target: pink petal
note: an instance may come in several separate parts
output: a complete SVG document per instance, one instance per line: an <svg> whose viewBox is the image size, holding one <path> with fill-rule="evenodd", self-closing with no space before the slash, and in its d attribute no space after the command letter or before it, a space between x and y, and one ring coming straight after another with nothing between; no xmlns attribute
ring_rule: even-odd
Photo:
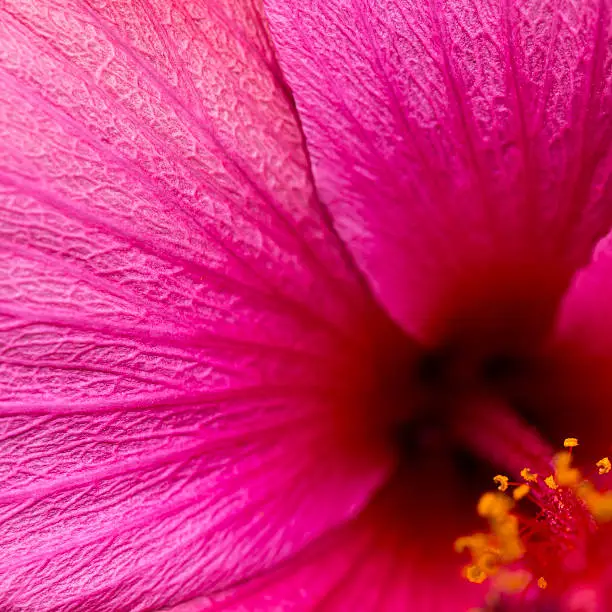
<svg viewBox="0 0 612 612"><path fill-rule="evenodd" d="M318 612L403 612L407 610L437 612L463 611L482 603L486 591L470 584L461 577L457 563L452 554L437 558L428 547L436 537L434 525L428 533L430 540L417 533L418 528L399 530L395 524L386 528L384 522L373 520L371 514L367 513L355 521L323 539L277 569L230 592L226 592L209 600L193 601L186 609L177 608L170 612L268 612L275 611L308 612L314 610Z"/></svg>
<svg viewBox="0 0 612 612"><path fill-rule="evenodd" d="M323 416L348 386L347 358L366 343L372 307L361 280L331 228L315 196L293 106L282 84L260 13L251 2L73 1L9 2L0 7L0 542L0 608L36 610L144 610L181 602L268 567L359 510L384 474L385 462L352 459L329 441L331 424Z"/></svg>
<svg viewBox="0 0 612 612"><path fill-rule="evenodd" d="M590 264L577 273L562 303L551 348L552 354L556 357L550 375L556 384L547 386L551 395L548 399L553 423L581 440L581 455L586 462L589 458L595 460L611 453L612 407L612 321L609 314L609 308L612 298L612 236L609 235L598 244Z"/></svg>
<svg viewBox="0 0 612 612"><path fill-rule="evenodd" d="M455 278L474 263L495 259L548 260L573 268L586 258L596 239L607 232L611 219L612 128L608 119L612 93L610 29L610 3L606 0L567 1L417 0L265 0L273 37L300 112L320 193L332 212L339 229L392 315L410 331L422 337L431 306Z"/></svg>
<svg viewBox="0 0 612 612"><path fill-rule="evenodd" d="M609 316L609 307L612 300L612 235L608 235L597 245L590 263L577 273L572 284L565 297L557 325L557 336L564 341L578 343L588 348L593 355L608 356L612 351L612 321Z"/></svg>

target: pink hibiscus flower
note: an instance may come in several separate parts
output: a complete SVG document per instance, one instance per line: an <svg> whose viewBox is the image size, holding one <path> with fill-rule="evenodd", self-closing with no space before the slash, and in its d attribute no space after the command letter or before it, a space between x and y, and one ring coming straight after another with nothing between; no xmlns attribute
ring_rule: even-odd
<svg viewBox="0 0 612 612"><path fill-rule="evenodd" d="M612 550L606 512L606 456L612 444L612 327L607 310L612 294L612 69L610 0L264 0L174 0L1 0L0 22L0 611L244 610L349 612L462 611L475 604L519 610L612 610ZM492 489L498 483L527 481L531 492L515 505ZM577 473L557 451L566 436L578 437ZM500 577L528 576L521 588L494 586ZM454 553L452 544L462 535L472 558ZM474 544L480 531L488 544L484 554Z"/></svg>

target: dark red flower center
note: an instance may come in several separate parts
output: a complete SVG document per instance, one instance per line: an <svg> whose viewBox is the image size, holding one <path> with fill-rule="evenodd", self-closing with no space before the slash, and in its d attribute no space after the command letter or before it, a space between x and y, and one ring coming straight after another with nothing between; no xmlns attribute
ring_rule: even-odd
<svg viewBox="0 0 612 612"><path fill-rule="evenodd" d="M412 481L429 480L433 486L450 479L460 483L461 499L449 496L457 536L473 527L460 506L473 509L481 491L491 488L492 478L499 470L517 479L523 467L548 474L554 451L566 435L577 435L590 444L587 460L607 454L595 425L579 418L585 402L600 402L609 388L604 363L590 355L588 346L566 346L552 340L557 313L563 296L571 280L571 274L553 261L517 258L511 262L480 263L462 273L432 307L423 341L416 345L391 326L377 336L384 339L367 376L360 370L359 379L368 381L360 408L342 412L340 419L354 433L352 439L376 440L376 445L390 449L397 457L396 475L389 485L400 499ZM537 521L526 543L529 549L527 559L533 570L547 566L551 585L566 586L563 577L574 570L568 565L555 562L570 549L592 556L592 517L579 499L552 494L523 512L526 519ZM429 516L417 512L427 531L438 518L435 511ZM449 555L453 543L442 538L440 543ZM591 564L584 562L581 571L592 570ZM441 464L449 471L440 475Z"/></svg>

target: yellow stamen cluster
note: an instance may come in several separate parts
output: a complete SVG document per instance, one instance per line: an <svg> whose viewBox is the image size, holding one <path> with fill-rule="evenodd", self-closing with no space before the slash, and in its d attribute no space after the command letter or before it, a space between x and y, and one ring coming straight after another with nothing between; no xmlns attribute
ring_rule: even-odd
<svg viewBox="0 0 612 612"><path fill-rule="evenodd" d="M507 568L522 559L525 553L525 546L519 534L519 519L511 512L515 503L529 495L532 485L538 487L539 475L525 467L520 473L524 483L510 483L508 476L498 474L493 479L500 493L488 492L481 496L477 508L478 514L489 522L490 533L478 533L459 538L454 542L457 553L468 549L471 555L471 563L463 567L463 574L470 582L481 583L492 577L495 591L499 593L515 593L523 591L534 579L529 571ZM579 445L577 438L565 438L563 445L568 450L557 454L553 459L554 473L544 478L543 483L549 489L555 491L561 487L572 491L580 499L597 522L612 521L612 491L600 492L572 464L572 449ZM599 474L607 474L612 471L612 463L607 456L596 463ZM540 589L547 589L548 583L543 575L535 582ZM504 494L513 485L512 498Z"/></svg>
<svg viewBox="0 0 612 612"><path fill-rule="evenodd" d="M479 515L489 521L491 533L477 533L470 536L458 538L455 543L455 551L461 552L467 549L471 552L472 562L464 568L464 575L470 582L481 583L490 577L499 574L502 568L522 558L524 550L519 534L519 525L517 517L510 513L514 503L508 496L497 493L485 493L480 499L477 509ZM504 582L515 584L513 580L512 572L505 570L499 578Z"/></svg>
<svg viewBox="0 0 612 612"><path fill-rule="evenodd" d="M570 453L564 452L556 455L554 459L555 471L556 480L560 486L565 486L573 490L577 497L583 501L597 522L603 523L612 521L612 491L601 492L596 489L591 482L583 478L582 474L578 469L571 467L571 463L572 459ZM605 474L611 470L607 467L611 464L607 457L596 463L600 474Z"/></svg>

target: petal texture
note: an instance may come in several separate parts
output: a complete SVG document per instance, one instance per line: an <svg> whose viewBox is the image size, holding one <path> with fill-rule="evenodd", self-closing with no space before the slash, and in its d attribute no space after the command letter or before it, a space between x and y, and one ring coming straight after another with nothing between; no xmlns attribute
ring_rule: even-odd
<svg viewBox="0 0 612 612"><path fill-rule="evenodd" d="M317 534L356 512L382 477L384 464L349 462L328 440L327 410L347 386L346 356L367 341L364 327L372 308L366 291L316 199L293 106L279 77L258 2L231 0L220 2L12 0L0 2L0 411L0 609L147 611L182 602L260 570L300 548Z"/></svg>
<svg viewBox="0 0 612 612"><path fill-rule="evenodd" d="M611 89L610 0L522 0L518 2L411 0L265 0L273 37L300 112L320 193L333 213L340 231L393 316L412 332L424 337L427 315L439 292L476 261L515 259L530 262L543 258L562 262L571 269L586 259L596 239L607 233L612 215L610 177L612 165L610 112Z"/></svg>
<svg viewBox="0 0 612 612"><path fill-rule="evenodd" d="M377 501L359 518L335 532L331 533L290 561L241 587L208 600L195 601L183 612L248 612L252 611L331 612L351 612L355 610L366 612L403 612L407 610L442 612L467 610L483 601L484 591L462 579L452 555L440 556L436 550L438 535L452 525L443 526L438 532L431 528L425 538L416 523L400 528L392 521L380 521L376 514L382 509ZM430 517L436 517L439 509L429 507Z"/></svg>

